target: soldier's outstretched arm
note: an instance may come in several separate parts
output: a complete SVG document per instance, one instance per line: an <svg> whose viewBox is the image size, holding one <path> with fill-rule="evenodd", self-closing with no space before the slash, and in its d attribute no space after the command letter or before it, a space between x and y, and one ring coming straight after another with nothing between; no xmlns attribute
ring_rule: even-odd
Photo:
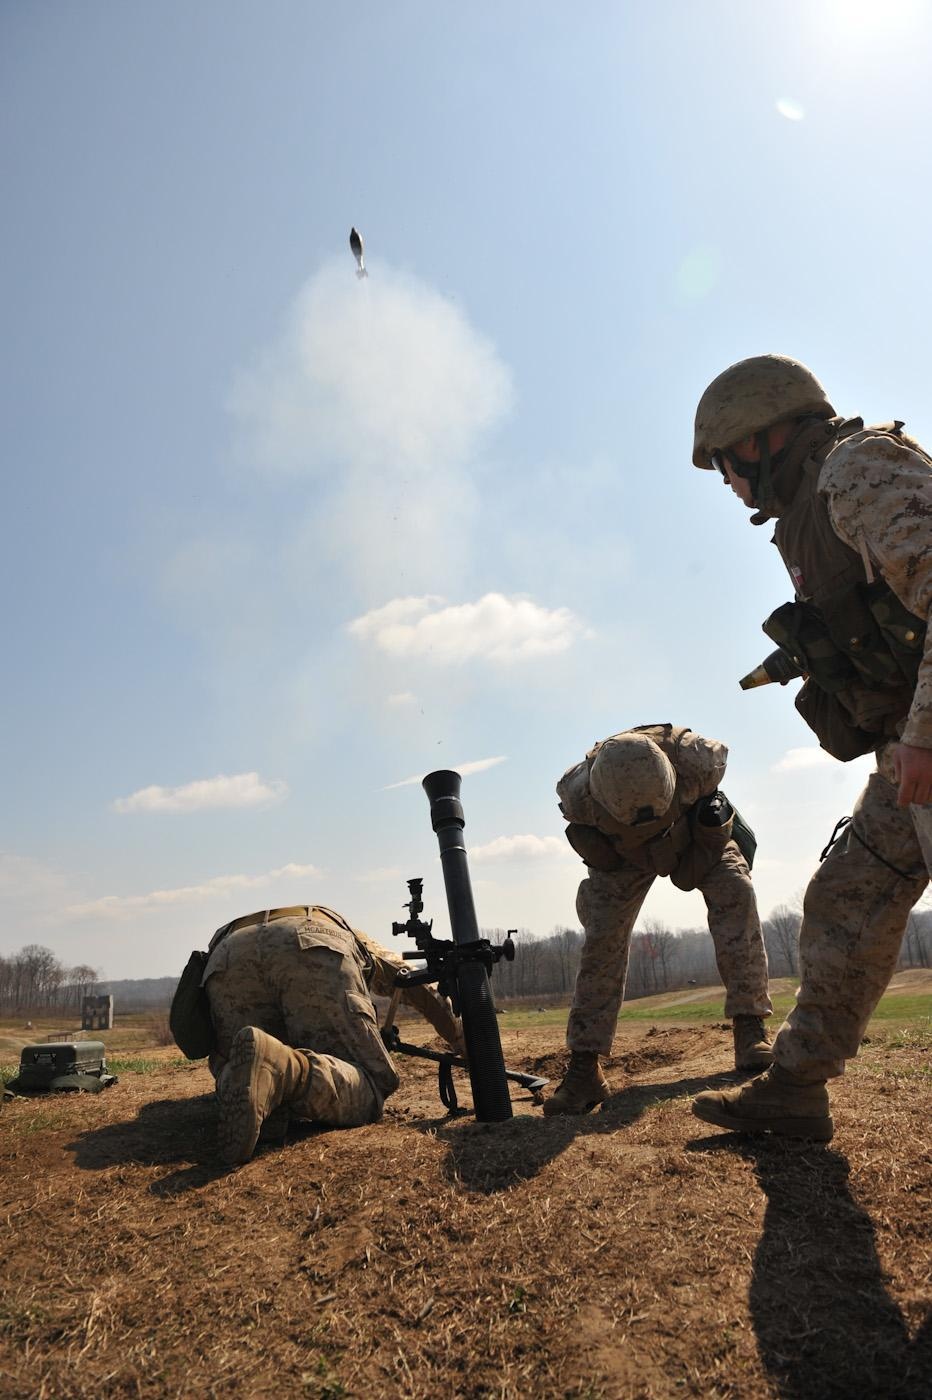
<svg viewBox="0 0 932 1400"><path fill-rule="evenodd" d="M402 999L420 1013L434 1028L441 1037L459 1054L462 1050L462 1029L459 1021L453 1014L449 1003L430 986L405 987L402 991ZM371 990L379 995L390 996L395 989L397 972L407 969L403 958L386 950L356 929L356 935L365 946L374 964Z"/></svg>

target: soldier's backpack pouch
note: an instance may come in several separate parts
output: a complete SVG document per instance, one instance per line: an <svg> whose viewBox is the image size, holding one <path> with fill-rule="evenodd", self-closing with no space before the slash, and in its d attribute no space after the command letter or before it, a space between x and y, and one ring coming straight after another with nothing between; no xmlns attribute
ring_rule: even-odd
<svg viewBox="0 0 932 1400"><path fill-rule="evenodd" d="M883 739L882 734L870 733L856 726L838 697L825 692L810 679L806 680L795 697L795 705L802 718L819 739L820 746L839 761L847 762L873 750Z"/></svg>
<svg viewBox="0 0 932 1400"><path fill-rule="evenodd" d="M188 1059L195 1060L208 1056L215 1047L215 1037L206 989L201 985L208 958L207 952L193 951L181 975L172 1000L169 1016L169 1025L176 1043Z"/></svg>

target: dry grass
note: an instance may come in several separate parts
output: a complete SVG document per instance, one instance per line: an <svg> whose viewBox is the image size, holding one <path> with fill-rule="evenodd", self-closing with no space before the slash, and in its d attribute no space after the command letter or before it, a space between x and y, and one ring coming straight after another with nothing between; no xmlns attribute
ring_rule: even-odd
<svg viewBox="0 0 932 1400"><path fill-rule="evenodd" d="M497 1126L441 1117L429 1065L409 1060L383 1123L345 1133L308 1130L235 1171L223 1171L213 1155L214 1106L206 1068L184 1069L165 1052L144 1052L155 1064L101 1095L16 1100L0 1117L0 1216L5 1244L0 1271L0 1392L5 1397L180 1396L282 1396L521 1397L669 1397L929 1397L932 1372L932 1160L929 1137L932 1084L911 1074L917 1054L911 1045L873 1041L834 1094L837 1136L829 1148L740 1139L697 1124L687 1099L702 1086L728 1081L729 1037L719 1026L624 1027L608 1074L615 1093L602 1112L578 1120L547 1120L520 1094L513 1122ZM544 1027L504 1033L510 1061L557 1075L564 1058L558 1032Z"/></svg>

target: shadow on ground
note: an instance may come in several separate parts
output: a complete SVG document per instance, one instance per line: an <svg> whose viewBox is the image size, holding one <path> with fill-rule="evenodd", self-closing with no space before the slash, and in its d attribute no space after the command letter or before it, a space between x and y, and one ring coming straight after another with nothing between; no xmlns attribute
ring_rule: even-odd
<svg viewBox="0 0 932 1400"><path fill-rule="evenodd" d="M767 1200L762 1232L754 1257L749 1299L761 1361L783 1400L869 1400L927 1400L932 1392L932 1312L912 1337L903 1312L887 1290L887 1281L877 1251L874 1224L849 1191L849 1164L842 1154L819 1145L729 1135L690 1142L689 1151L735 1152L752 1163Z"/></svg>
<svg viewBox="0 0 932 1400"><path fill-rule="evenodd" d="M732 1071L679 1079L666 1083L633 1084L610 1096L598 1111L584 1115L562 1115L549 1118L521 1116L504 1123L486 1123L446 1118L416 1124L420 1131L430 1132L450 1148L445 1170L448 1178L473 1191L489 1194L507 1189L536 1175L579 1137L614 1133L631 1125L650 1107L670 1100L688 1098L705 1089L731 1085L748 1077Z"/></svg>
<svg viewBox="0 0 932 1400"><path fill-rule="evenodd" d="M216 1146L216 1101L212 1093L198 1097L156 1101L143 1105L136 1118L84 1132L65 1147L75 1153L75 1165L85 1170L98 1171L132 1163L148 1166L179 1165L176 1170L149 1185L150 1194L166 1197L197 1189L235 1169L218 1162ZM294 1141L320 1130L310 1125L291 1124L288 1140ZM280 1149L280 1144L259 1145L256 1155Z"/></svg>

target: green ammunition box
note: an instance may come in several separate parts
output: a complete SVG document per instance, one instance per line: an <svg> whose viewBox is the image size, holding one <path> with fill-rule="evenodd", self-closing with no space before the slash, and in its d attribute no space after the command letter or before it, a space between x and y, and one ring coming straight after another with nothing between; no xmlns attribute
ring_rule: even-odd
<svg viewBox="0 0 932 1400"><path fill-rule="evenodd" d="M10 1081L9 1088L19 1094L40 1092L77 1091L98 1092L116 1081L116 1076L108 1074L103 1041L54 1042L27 1046L22 1048L18 1076Z"/></svg>

